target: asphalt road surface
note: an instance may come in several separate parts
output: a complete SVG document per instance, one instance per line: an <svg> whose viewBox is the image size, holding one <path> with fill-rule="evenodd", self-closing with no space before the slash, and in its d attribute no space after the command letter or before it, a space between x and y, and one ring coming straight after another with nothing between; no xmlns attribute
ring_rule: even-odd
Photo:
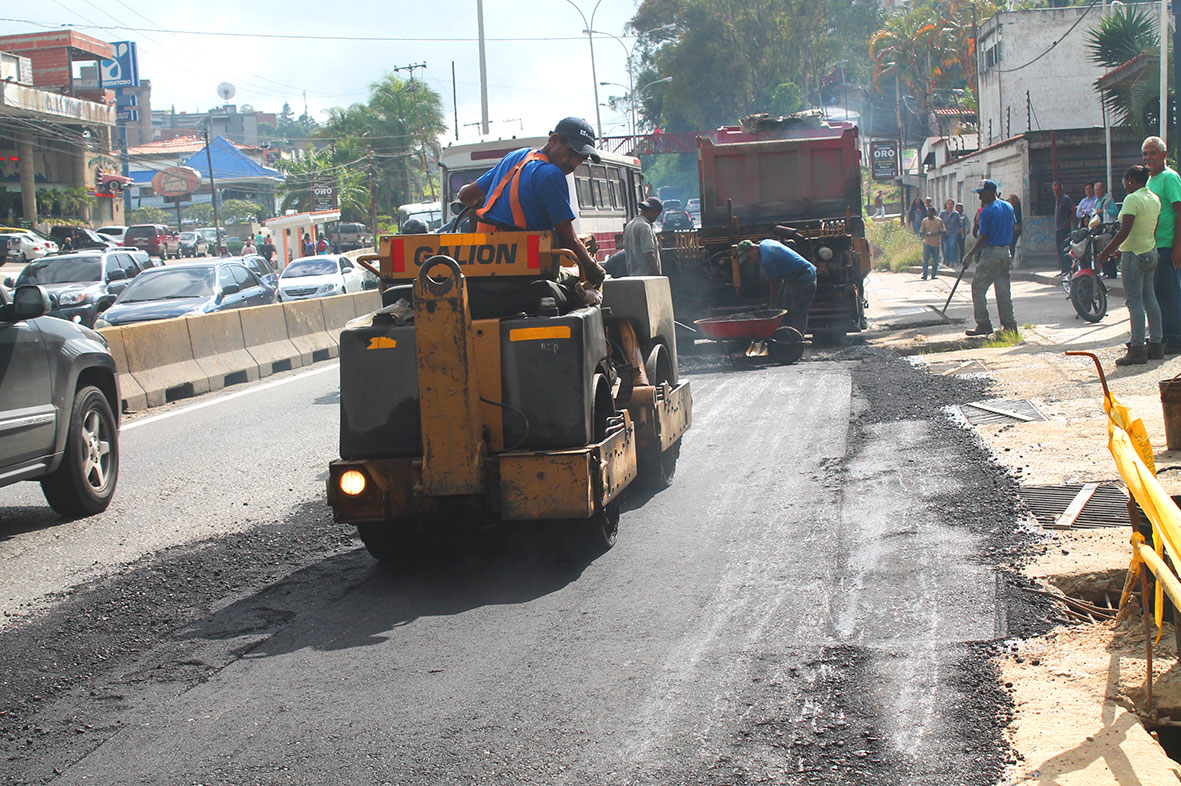
<svg viewBox="0 0 1181 786"><path fill-rule="evenodd" d="M790 367L693 367L694 426L685 439L675 484L660 494L627 502L616 547L588 564L568 564L545 531L524 526L469 538L400 575L376 567L346 526L333 524L323 499L326 462L336 455L337 375L332 364L131 420L122 437L123 465L115 504L93 519L63 523L45 508L35 485L0 490L0 663L0 772L9 783L197 784L940 784L994 784L1010 755L1000 736L1009 705L986 658L1007 639L1039 628L1044 610L1030 604L1010 568L1023 550L1013 484L944 412L946 405L984 397L980 382L931 377L888 355L852 348Z"/></svg>

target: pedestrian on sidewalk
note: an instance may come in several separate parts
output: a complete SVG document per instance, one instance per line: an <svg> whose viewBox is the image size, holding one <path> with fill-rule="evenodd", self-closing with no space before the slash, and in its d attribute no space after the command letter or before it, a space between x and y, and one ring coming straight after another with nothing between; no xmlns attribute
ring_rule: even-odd
<svg viewBox="0 0 1181 786"><path fill-rule="evenodd" d="M922 279L927 280L928 264L931 271L930 278L934 279L937 273L943 237L946 233L945 227L942 221L937 215L934 207L928 207L927 216L920 225L920 235L923 241L923 260Z"/></svg>
<svg viewBox="0 0 1181 786"><path fill-rule="evenodd" d="M1052 189L1055 200L1055 211L1056 249L1060 265L1060 273L1067 276L1070 272L1072 264L1065 250L1067 240L1072 227L1072 223L1074 216L1074 203L1064 191L1060 181L1053 181Z"/></svg>
<svg viewBox="0 0 1181 786"><path fill-rule="evenodd" d="M1087 183L1084 187L1084 196L1077 205L1075 211L1076 218L1078 219L1077 225L1080 227L1086 227L1097 202L1097 198L1094 192L1093 184Z"/></svg>
<svg viewBox="0 0 1181 786"><path fill-rule="evenodd" d="M972 293L976 328L966 331L967 336L987 335L993 332L987 306L987 290L993 285L1002 330L1016 332L1017 328L1011 296L1009 247L1015 223L1013 208L1008 202L998 199L998 186L993 180L984 179L973 192L979 194L982 207L979 216L979 236L964 260L965 268L974 261L978 262L972 285Z"/></svg>
<svg viewBox="0 0 1181 786"><path fill-rule="evenodd" d="M1120 208L1106 189L1105 181L1097 181L1094 185L1096 198L1095 213L1100 217L1100 221L1105 224L1118 222ZM1104 279L1113 279L1117 277L1117 264L1118 260L1115 254L1102 265Z"/></svg>
<svg viewBox="0 0 1181 786"><path fill-rule="evenodd" d="M956 202L955 209L960 217L960 234L958 242L958 259L962 260L964 256L966 240L969 227L968 218L965 213L964 204Z"/></svg>
<svg viewBox="0 0 1181 786"><path fill-rule="evenodd" d="M954 199L946 199L944 209L938 216L944 225L945 233L942 238L942 252L944 264L951 268L959 264L961 256L962 229L963 219L962 213L956 211Z"/></svg>
<svg viewBox="0 0 1181 786"><path fill-rule="evenodd" d="M916 196L909 208L907 214L907 220L912 231L917 235L920 233L920 227L922 221L926 215L926 211L921 198Z"/></svg>
<svg viewBox="0 0 1181 786"><path fill-rule="evenodd" d="M1163 359L1161 313L1155 294L1154 274L1160 258L1156 249L1155 232L1161 207L1160 199L1147 188L1149 169L1142 165L1135 165L1128 169L1123 179L1124 187L1128 193L1119 215L1121 226L1114 238L1096 257L1103 263L1118 249L1121 254L1120 267L1122 271L1127 308L1129 312L1131 335L1126 354L1115 361L1117 366L1146 363L1150 359ZM1145 320L1147 319L1147 345L1145 333Z"/></svg>
<svg viewBox="0 0 1181 786"><path fill-rule="evenodd" d="M876 193L874 200L874 211L873 218L878 219L884 219L886 214L885 213L884 202L882 193L879 189Z"/></svg>
<svg viewBox="0 0 1181 786"><path fill-rule="evenodd" d="M1155 238L1159 259L1154 278L1155 293L1161 312L1164 355L1181 353L1181 288L1177 268L1181 268L1181 234L1174 231L1181 211L1181 179L1176 171L1165 165L1166 144L1160 137L1150 136L1142 143L1142 158L1150 173L1148 187L1160 200L1161 207L1155 233Z"/></svg>

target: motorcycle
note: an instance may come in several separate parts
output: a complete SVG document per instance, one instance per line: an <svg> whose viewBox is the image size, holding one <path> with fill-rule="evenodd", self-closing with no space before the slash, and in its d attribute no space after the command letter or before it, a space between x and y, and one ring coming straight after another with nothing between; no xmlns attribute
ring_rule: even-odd
<svg viewBox="0 0 1181 786"><path fill-rule="evenodd" d="M1062 285L1079 317L1091 323L1100 322L1107 313L1108 294L1100 272L1096 271L1096 256L1113 238L1118 228L1115 223L1103 223L1097 215L1091 217L1087 227L1073 230L1068 238L1066 250L1072 262L1072 272L1062 278Z"/></svg>

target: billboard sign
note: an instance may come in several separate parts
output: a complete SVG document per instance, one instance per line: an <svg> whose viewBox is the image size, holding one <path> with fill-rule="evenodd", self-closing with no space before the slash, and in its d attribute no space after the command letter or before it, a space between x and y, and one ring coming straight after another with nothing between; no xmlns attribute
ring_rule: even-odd
<svg viewBox="0 0 1181 786"><path fill-rule="evenodd" d="M203 179L200 173L189 167L177 166L158 171L151 181L152 188L156 194L166 197L182 197L191 193L199 187Z"/></svg>
<svg viewBox="0 0 1181 786"><path fill-rule="evenodd" d="M118 122L123 123L131 122L134 123L139 121L139 110L135 108L118 108L116 112L116 118Z"/></svg>
<svg viewBox="0 0 1181 786"><path fill-rule="evenodd" d="M337 209L335 189L334 184L327 182L322 182L314 185L312 191L312 209L314 212L325 211L331 211Z"/></svg>
<svg viewBox="0 0 1181 786"><path fill-rule="evenodd" d="M131 41L112 42L115 56L112 60L101 60L101 72L103 88L128 87L134 87L139 86L138 64L136 43Z"/></svg>
<svg viewBox="0 0 1181 786"><path fill-rule="evenodd" d="M898 151L896 142L892 141L871 141L870 145L871 165L871 175L873 180L894 180L898 175Z"/></svg>

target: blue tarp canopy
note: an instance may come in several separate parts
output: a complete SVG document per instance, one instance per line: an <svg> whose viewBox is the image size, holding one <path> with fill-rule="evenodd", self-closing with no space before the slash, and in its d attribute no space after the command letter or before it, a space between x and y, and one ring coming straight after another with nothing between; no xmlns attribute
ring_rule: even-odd
<svg viewBox="0 0 1181 786"><path fill-rule="evenodd" d="M209 157L204 147L182 165L193 168L201 174L203 179L208 180L210 175L208 158L212 158L213 174L215 181L267 178L283 181L283 176L278 170L260 165L252 160L223 137L219 135L209 142Z"/></svg>

